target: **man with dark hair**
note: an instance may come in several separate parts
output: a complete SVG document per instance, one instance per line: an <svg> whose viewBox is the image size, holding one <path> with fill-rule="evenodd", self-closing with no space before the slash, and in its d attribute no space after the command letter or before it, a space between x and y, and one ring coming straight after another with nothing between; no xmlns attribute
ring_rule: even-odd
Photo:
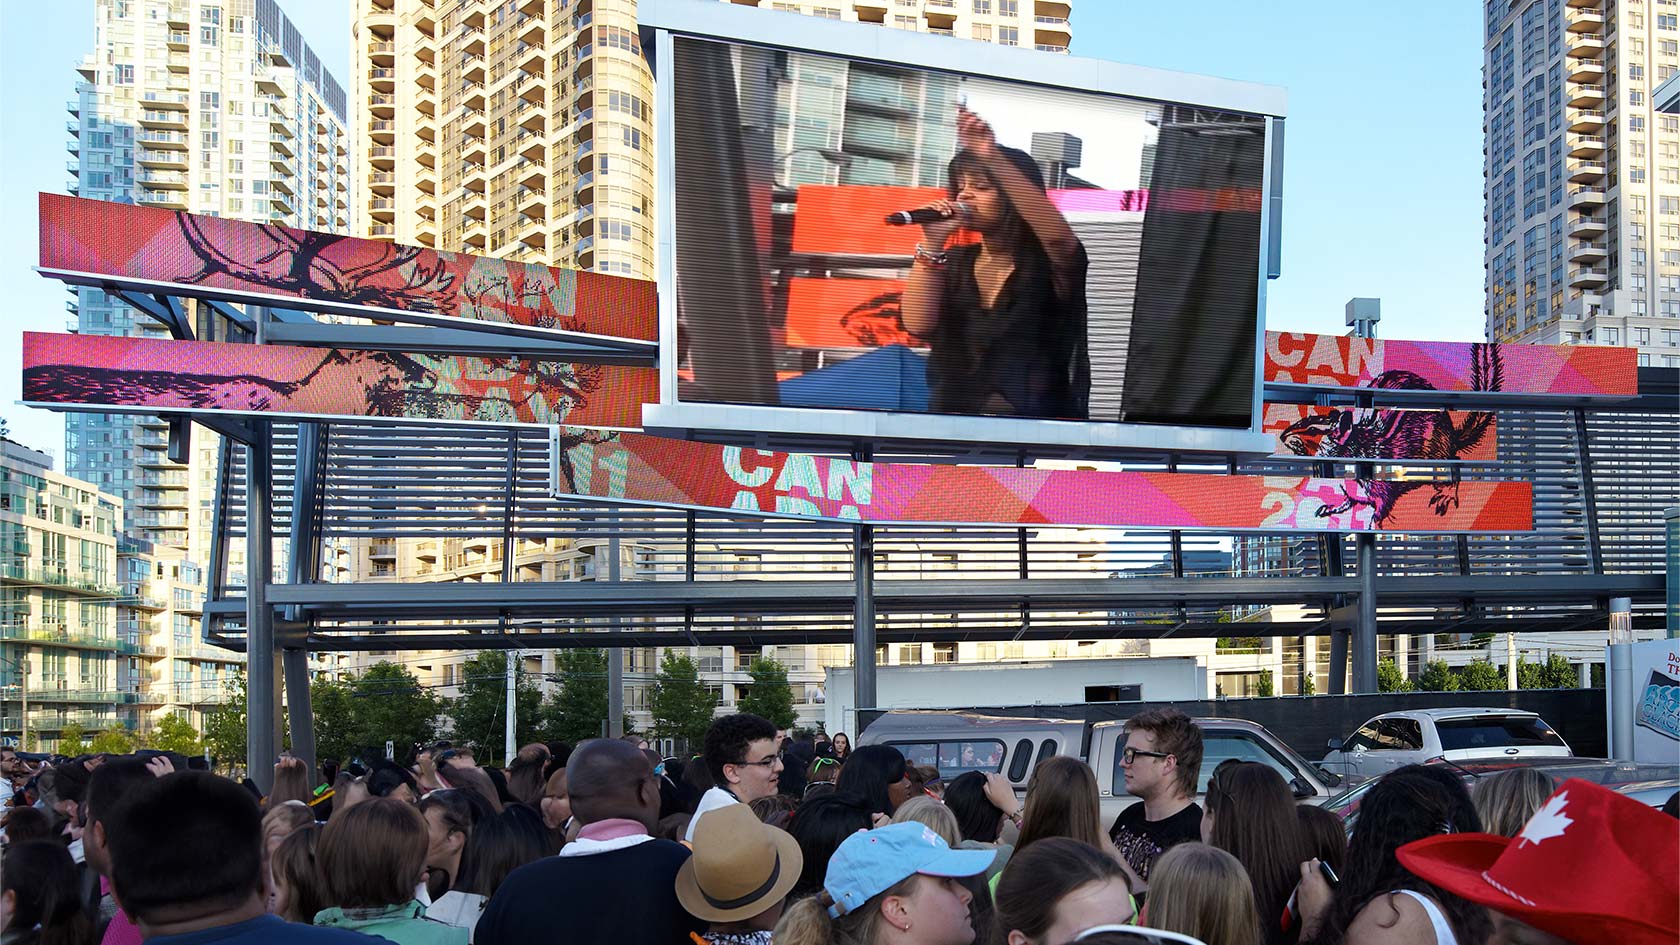
<svg viewBox="0 0 1680 945"><path fill-rule="evenodd" d="M289 923L266 913L262 873L261 815L254 799L236 783L205 772L190 771L170 774L133 787L109 814L101 815L114 895L149 945L363 945L373 945L380 940L347 931Z"/></svg>
<svg viewBox="0 0 1680 945"><path fill-rule="evenodd" d="M774 724L759 716L748 713L737 713L715 719L704 736L702 757L715 785L705 793L687 829L685 840L692 843L695 829L701 817L709 811L734 803L747 803L776 793L782 766L777 744L778 731Z"/></svg>
<svg viewBox="0 0 1680 945"><path fill-rule="evenodd" d="M675 877L690 852L679 843L652 837L659 813L659 781L647 757L631 743L615 739L596 739L580 744L567 762L567 783L573 818L583 825L578 837L554 855L523 866L507 876L486 907L473 934L474 945L523 945L560 939L574 942L681 943L706 926L685 911L675 893Z"/></svg>
<svg viewBox="0 0 1680 945"><path fill-rule="evenodd" d="M85 822L83 837L87 865L98 877L100 895L98 919L105 926L100 945L139 945L143 938L132 920L118 909L110 884L111 869L106 826L125 797L155 778L146 760L135 757L110 758L92 773L82 806Z"/></svg>
<svg viewBox="0 0 1680 945"><path fill-rule="evenodd" d="M1129 719L1120 758L1126 791L1141 800L1120 813L1110 831L1111 838L1136 877L1146 883L1153 863L1166 850L1179 843L1201 840L1202 809L1194 802L1202 757L1202 734L1199 726L1180 710L1167 708L1144 712Z"/></svg>

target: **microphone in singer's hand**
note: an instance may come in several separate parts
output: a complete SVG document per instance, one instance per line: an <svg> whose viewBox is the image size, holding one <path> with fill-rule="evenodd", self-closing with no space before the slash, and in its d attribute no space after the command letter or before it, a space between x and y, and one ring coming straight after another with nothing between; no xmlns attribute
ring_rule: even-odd
<svg viewBox="0 0 1680 945"><path fill-rule="evenodd" d="M901 211L888 215L885 219L886 224L895 226L927 224L946 220L956 216L966 217L969 211L965 204L955 203L955 214L934 208L921 208L905 211Z"/></svg>

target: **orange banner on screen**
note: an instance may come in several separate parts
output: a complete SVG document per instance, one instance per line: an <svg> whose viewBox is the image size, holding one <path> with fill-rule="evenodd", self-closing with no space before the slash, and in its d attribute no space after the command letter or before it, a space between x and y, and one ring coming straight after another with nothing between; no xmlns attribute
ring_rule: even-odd
<svg viewBox="0 0 1680 945"><path fill-rule="evenodd" d="M790 282L787 315L787 345L796 348L874 348L895 344L916 346L923 343L904 329L899 311L904 284L902 280L796 278Z"/></svg>
<svg viewBox="0 0 1680 945"><path fill-rule="evenodd" d="M882 186L838 186L804 185L799 188L794 223L793 252L814 254L911 255L922 233L919 226L893 226L884 222L891 213L917 208L948 196L943 189ZM1149 204L1149 191L1082 188L1049 190L1050 201L1064 213L1099 214L1141 214ZM1259 192L1246 189L1214 192L1177 192L1174 198L1175 210L1258 209ZM952 245L973 240L959 237Z"/></svg>

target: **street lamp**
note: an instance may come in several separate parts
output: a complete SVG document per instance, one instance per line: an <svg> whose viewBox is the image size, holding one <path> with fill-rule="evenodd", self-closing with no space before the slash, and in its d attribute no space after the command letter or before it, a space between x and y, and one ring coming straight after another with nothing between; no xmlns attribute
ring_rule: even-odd
<svg viewBox="0 0 1680 945"><path fill-rule="evenodd" d="M815 154L844 171L852 165L854 157L836 149L813 146L804 146L789 151L779 156L776 161L781 172L780 176L785 179L789 172L789 161L800 154ZM776 181L776 190L786 190L791 189Z"/></svg>

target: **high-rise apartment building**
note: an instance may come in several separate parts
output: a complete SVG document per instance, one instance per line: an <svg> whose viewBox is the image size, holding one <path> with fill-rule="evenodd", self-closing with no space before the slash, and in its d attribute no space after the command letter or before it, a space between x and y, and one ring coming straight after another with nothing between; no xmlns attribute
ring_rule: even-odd
<svg viewBox="0 0 1680 945"><path fill-rule="evenodd" d="M1491 340L1542 343L1586 343L1638 347L1639 364L1680 367L1680 116L1655 113L1650 92L1680 68L1680 7L1675 0L1530 0L1486 5L1484 87L1486 250L1486 333Z"/></svg>
<svg viewBox="0 0 1680 945"><path fill-rule="evenodd" d="M97 0L93 5L96 43L78 69L76 96L70 103L71 192L84 197L337 232L348 231L350 187L344 92L273 0ZM170 548L204 561L216 454L213 437L195 437L190 464L178 465L166 459L167 425L158 419L106 414L69 414L66 419L65 471L124 498L130 515L123 528L160 549ZM96 289L72 288L72 330L87 334L166 337L163 326ZM198 318L199 337L214 337L214 319Z"/></svg>
<svg viewBox="0 0 1680 945"><path fill-rule="evenodd" d="M92 732L121 726L116 666L120 649L115 620L117 542L123 507L121 498L54 471L50 456L0 438L0 638L0 737L8 744L51 750L57 747L67 727Z"/></svg>

